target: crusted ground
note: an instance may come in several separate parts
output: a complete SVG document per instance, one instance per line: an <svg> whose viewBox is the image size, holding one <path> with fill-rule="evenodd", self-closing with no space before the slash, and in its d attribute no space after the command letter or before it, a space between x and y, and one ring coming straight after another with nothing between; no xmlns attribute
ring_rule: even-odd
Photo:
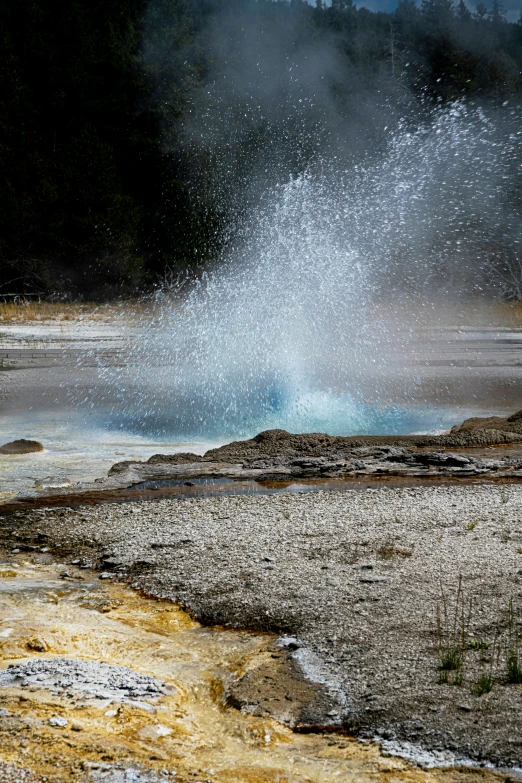
<svg viewBox="0 0 522 783"><path fill-rule="evenodd" d="M27 547L44 545L89 559L150 593L180 601L204 622L279 631L284 645L311 675L324 681L336 696L337 704L313 708L313 723L343 726L350 731L378 733L389 741L412 741L440 753L458 753L486 762L522 764L522 715L520 685L509 681L508 660L518 653L518 626L522 604L522 486L484 487L468 486L249 497L211 498L21 512L3 518L3 537L10 546ZM243 691L232 696L262 714L263 698L245 680ZM445 653L452 650L460 660L456 669L441 670Z"/></svg>
<svg viewBox="0 0 522 783"><path fill-rule="evenodd" d="M492 783L500 778L488 770L455 768L425 770L382 752L375 743L361 743L343 733L296 732L272 718L276 711L291 726L312 697L319 706L323 689L304 679L288 648L280 647L272 635L201 627L174 603L147 598L88 569L56 560L52 553L21 546L19 553L0 553L0 783L244 783L397 783ZM505 771L502 781L514 779Z"/></svg>

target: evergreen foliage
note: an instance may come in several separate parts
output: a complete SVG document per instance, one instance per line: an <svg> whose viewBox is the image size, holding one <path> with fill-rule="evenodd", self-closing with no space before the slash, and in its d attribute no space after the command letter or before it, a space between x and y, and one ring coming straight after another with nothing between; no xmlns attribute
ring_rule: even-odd
<svg viewBox="0 0 522 783"><path fill-rule="evenodd" d="M390 96L397 103L404 89L445 101L476 96L492 102L521 97L522 25L507 22L502 0L478 4L473 14L464 0L400 0L394 13L373 13L349 0L307 3L303 0L17 0L0 0L0 294L37 292L104 297L133 293L149 285L165 270L195 266L212 258L227 239L231 214L239 215L259 182L276 183L281 167L297 174L324 147L343 144L340 124L354 128L352 147L357 154L357 122L364 128L375 99ZM260 172L258 150L271 149L270 161ZM292 77L292 62L300 78ZM228 89L215 90L217 81Z"/></svg>

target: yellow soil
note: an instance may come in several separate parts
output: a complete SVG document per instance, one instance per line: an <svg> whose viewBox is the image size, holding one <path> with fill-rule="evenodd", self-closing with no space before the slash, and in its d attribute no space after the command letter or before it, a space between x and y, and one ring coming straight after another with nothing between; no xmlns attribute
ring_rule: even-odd
<svg viewBox="0 0 522 783"><path fill-rule="evenodd" d="M179 608L171 603L144 598L124 586L101 583L93 573L73 570L72 578L60 578L64 565L34 563L14 557L0 567L0 669L36 657L63 656L105 661L151 674L167 682L171 689L150 711L125 704L82 701L35 687L0 687L0 707L15 715L0 717L0 760L28 769L50 781L70 782L94 773L98 765L121 763L139 768L176 771L175 781L203 780L215 783L371 783L492 783L499 778L489 772L465 770L426 771L410 766L401 760L385 757L374 744L363 744L345 736L300 735L273 721L238 712L222 702L226 681L254 665L257 657L265 658L273 640L270 636L201 627ZM52 716L63 716L69 721L66 728L52 727L48 721Z"/></svg>

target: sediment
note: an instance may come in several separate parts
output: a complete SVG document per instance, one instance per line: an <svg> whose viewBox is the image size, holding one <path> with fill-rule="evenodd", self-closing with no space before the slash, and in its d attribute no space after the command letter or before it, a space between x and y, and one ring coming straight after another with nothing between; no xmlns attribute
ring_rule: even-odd
<svg viewBox="0 0 522 783"><path fill-rule="evenodd" d="M378 735L389 743L412 742L432 751L506 765L522 764L522 718L519 686L509 683L507 661L514 636L509 626L510 600L518 624L522 605L522 486L484 487L467 486L248 497L209 498L10 513L2 519L2 543L17 548L52 547L60 556L86 560L151 595L179 602L203 623L277 632L282 647L309 678L319 682L330 698L311 700L307 715L299 715L299 726L327 726L369 736ZM230 692L231 704L284 720L288 693L270 691L278 677L287 686L283 670L274 670L254 681L240 680ZM448 641L455 615L459 624L462 613L470 618L462 648L462 667L449 671L441 670L441 649ZM485 675L492 676L492 690L479 695L479 685ZM437 614L448 612L449 626L437 632Z"/></svg>
<svg viewBox="0 0 522 783"><path fill-rule="evenodd" d="M508 661L522 659L519 625L522 614L522 485L497 486L442 486L249 497L214 497L35 510L4 507L0 531L0 545L29 553L46 546L61 557L105 569L107 578L120 579L153 596L178 602L202 623L274 632L281 638L273 659L235 679L227 693L228 703L258 716L270 716L298 729L329 728L381 739L391 750L409 742L457 763L467 758L481 764L522 766L522 716L519 690ZM522 413L502 419L467 420L445 435L337 438L319 434L295 435L277 429L199 455L157 455L146 462L119 463L95 486L101 497L148 480L207 477L263 480L326 477L503 478L514 482L522 476ZM459 661L452 669L446 662L449 653ZM74 487L74 502L81 502L81 487ZM70 495L60 490L63 505ZM59 495L47 492L50 504Z"/></svg>

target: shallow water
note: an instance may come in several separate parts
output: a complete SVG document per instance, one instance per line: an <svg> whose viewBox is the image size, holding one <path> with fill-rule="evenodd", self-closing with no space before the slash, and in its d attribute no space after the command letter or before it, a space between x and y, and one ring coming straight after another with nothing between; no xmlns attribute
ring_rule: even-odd
<svg viewBox="0 0 522 783"><path fill-rule="evenodd" d="M194 452L198 454L239 437L233 426L233 410L219 417L219 432L176 425L184 421L183 410L169 386L162 390L161 382L173 359L163 356L164 366L146 366L151 398L161 398L152 417L143 402L142 390L136 395L133 385L136 373L144 380L143 368L136 367L141 355L126 351L127 344L140 336L139 320L130 326L128 316L112 324L83 322L63 324L35 323L1 327L0 349L8 351L57 350L73 351L73 355L48 365L30 365L31 359L19 359L22 368L0 372L0 442L23 438L39 440L46 448L42 453L13 457L0 456L0 503L19 493L34 493L37 483L58 486L102 478L116 461L144 460L156 453ZM366 396L361 416L352 417L353 410L343 395L331 390L315 400L318 405L312 429L332 434L440 432L469 416L507 414L521 405L519 390L521 331L484 327L435 330L434 335L420 335L413 352L416 363L413 371L420 384L414 394L401 404L391 393L392 389L376 388ZM297 421L287 420L280 412L241 433L241 437L252 437L266 424L298 431ZM114 374L127 384L124 398L119 393ZM112 352L108 368L101 357L106 350Z"/></svg>
<svg viewBox="0 0 522 783"><path fill-rule="evenodd" d="M14 412L2 417L1 428L2 443L21 438L36 440L45 445L45 452L16 456L0 456L0 503L3 494L12 496L21 492L26 493L36 489L37 484L60 486L60 482L65 486L104 477L114 463L125 460L145 460L156 453L172 453L189 450L201 454L218 443L214 444L201 441L185 442L174 439L148 437L131 432L105 427L84 413L67 410Z"/></svg>
<svg viewBox="0 0 522 783"><path fill-rule="evenodd" d="M273 638L266 635L202 627L172 603L143 598L127 587L99 582L95 573L69 567L69 577L63 578L64 564L38 563L12 556L0 565L0 669L32 660L59 657L106 662L151 675L167 683L168 695L134 702L75 691L74 685L49 689L38 684L2 686L0 692L0 758L45 776L49 780L116 780L124 767L142 771L142 781L153 780L156 771L166 780L193 780L228 783L327 783L335 781L434 783L438 781L484 781L496 779L486 771L423 770L381 753L375 744L363 744L343 735L297 734L271 719L255 717L226 706L223 699L223 683L263 663L273 652ZM51 726L50 718L65 718L66 726Z"/></svg>
<svg viewBox="0 0 522 783"><path fill-rule="evenodd" d="M103 412L88 416L84 410L36 410L21 412L10 412L2 417L0 435L2 443L21 438L36 440L45 445L45 452L16 456L0 455L0 503L18 494L30 495L43 488L68 487L80 482L93 482L98 478L105 477L111 466L120 461L145 461L154 454L163 453L191 452L199 454L233 440L232 436L219 440L209 441L143 434L113 426L103 421ZM457 411L450 406L439 411L437 422L427 416L425 423L442 425L425 430L439 431L465 417L470 411Z"/></svg>

